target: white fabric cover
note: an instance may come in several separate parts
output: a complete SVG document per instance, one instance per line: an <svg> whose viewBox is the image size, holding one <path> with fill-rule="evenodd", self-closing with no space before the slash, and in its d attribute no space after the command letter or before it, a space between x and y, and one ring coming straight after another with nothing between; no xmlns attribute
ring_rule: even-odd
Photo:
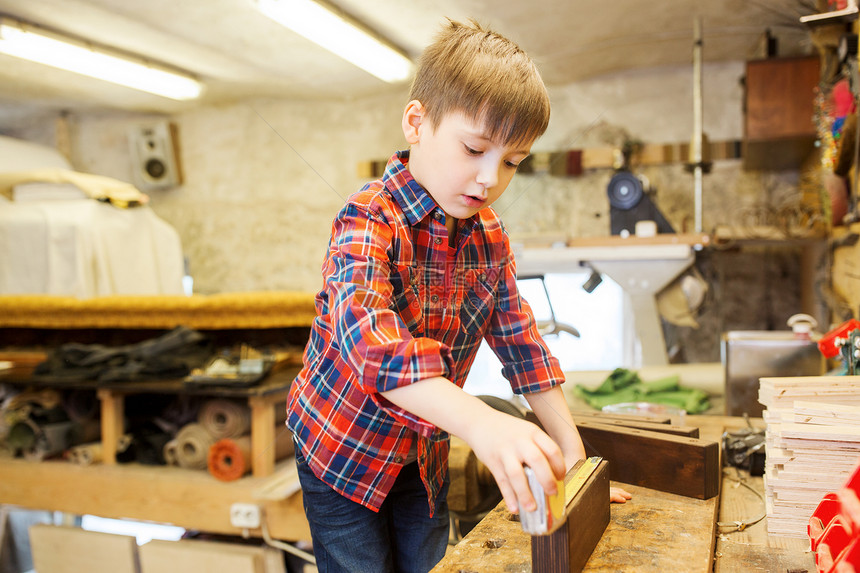
<svg viewBox="0 0 860 573"><path fill-rule="evenodd" d="M66 158L55 149L31 142L0 135L0 172L19 171L47 168L63 168L68 169L72 168Z"/></svg>
<svg viewBox="0 0 860 573"><path fill-rule="evenodd" d="M184 274L183 254L178 232L146 206L124 209L88 198L79 198L61 183L41 183L26 189L16 189L16 196L30 195L24 202L9 201L0 196L0 294L55 294L85 298L110 295L183 294L182 278ZM52 168L70 169L68 162L54 150L31 143L0 136L0 171Z"/></svg>

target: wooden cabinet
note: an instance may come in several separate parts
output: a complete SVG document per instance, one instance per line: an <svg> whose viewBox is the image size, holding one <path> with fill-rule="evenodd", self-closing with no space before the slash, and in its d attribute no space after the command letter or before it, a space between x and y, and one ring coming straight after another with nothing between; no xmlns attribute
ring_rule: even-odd
<svg viewBox="0 0 860 573"><path fill-rule="evenodd" d="M746 73L746 110L745 133L747 141L770 140L791 137L813 137L817 134L814 122L814 107L815 89L819 81L819 57L779 58L751 61L747 62Z"/></svg>
<svg viewBox="0 0 860 573"><path fill-rule="evenodd" d="M745 166L749 168L772 169L797 168L814 149L814 142L817 136L815 121L815 92L820 76L820 62L817 56L789 58L774 58L747 62L746 74L745 121Z"/></svg>

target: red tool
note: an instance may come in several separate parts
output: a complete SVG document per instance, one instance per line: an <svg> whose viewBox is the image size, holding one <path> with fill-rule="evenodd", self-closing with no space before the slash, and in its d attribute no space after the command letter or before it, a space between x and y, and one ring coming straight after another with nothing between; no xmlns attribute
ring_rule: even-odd
<svg viewBox="0 0 860 573"><path fill-rule="evenodd" d="M819 351L828 359L837 357L851 337L851 334L855 331L860 331L860 321L853 318L826 333L818 342Z"/></svg>

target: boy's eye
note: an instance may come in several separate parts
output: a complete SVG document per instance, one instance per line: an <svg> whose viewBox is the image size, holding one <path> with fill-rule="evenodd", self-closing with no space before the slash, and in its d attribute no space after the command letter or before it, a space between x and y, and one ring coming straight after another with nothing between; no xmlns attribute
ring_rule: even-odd
<svg viewBox="0 0 860 573"><path fill-rule="evenodd" d="M467 153L471 155L481 155L483 151L477 150L472 148L467 145L464 145L465 148Z"/></svg>
<svg viewBox="0 0 860 573"><path fill-rule="evenodd" d="M507 167L515 169L518 168L519 164L518 162L506 161L505 160L505 164Z"/></svg>

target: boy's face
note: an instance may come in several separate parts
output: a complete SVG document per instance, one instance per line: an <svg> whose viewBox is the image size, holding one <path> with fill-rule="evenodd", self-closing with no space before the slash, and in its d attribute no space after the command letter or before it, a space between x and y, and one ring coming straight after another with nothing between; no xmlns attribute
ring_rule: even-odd
<svg viewBox="0 0 860 573"><path fill-rule="evenodd" d="M458 112L445 115L435 130L427 119L421 115L422 109L419 102L409 102L418 106L411 111L416 114L409 121L410 107L404 112L404 130L411 145L408 168L412 175L429 193L448 216L458 219L466 219L496 201L506 189L519 164L529 155L532 141L515 144L500 144L488 139L484 126Z"/></svg>

